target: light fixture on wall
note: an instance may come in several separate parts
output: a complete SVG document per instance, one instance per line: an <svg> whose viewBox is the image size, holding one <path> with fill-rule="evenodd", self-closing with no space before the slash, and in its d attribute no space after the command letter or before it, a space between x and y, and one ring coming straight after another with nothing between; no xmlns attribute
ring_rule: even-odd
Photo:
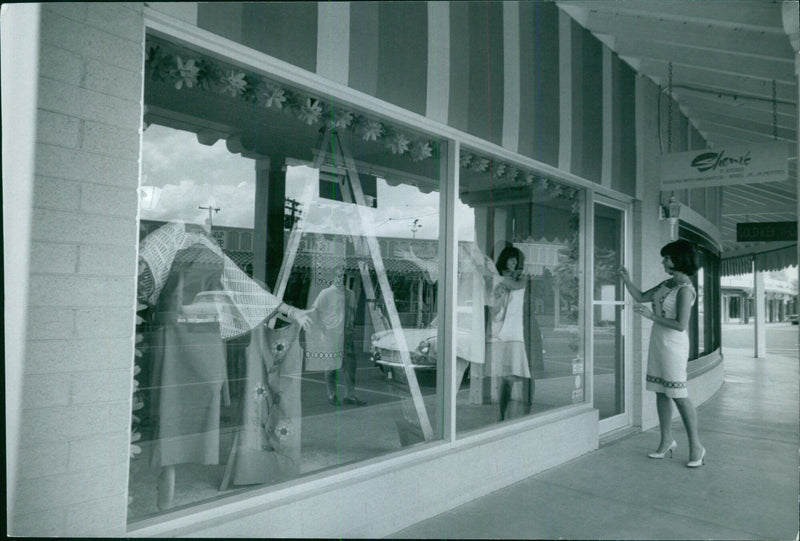
<svg viewBox="0 0 800 541"><path fill-rule="evenodd" d="M676 240L677 236L677 229L676 227L678 223L681 207L681 203L677 200L673 193L670 197L669 201L666 205L662 203L659 208L659 218L662 220L666 219L669 220L671 231L671 235L670 233L671 240Z"/></svg>

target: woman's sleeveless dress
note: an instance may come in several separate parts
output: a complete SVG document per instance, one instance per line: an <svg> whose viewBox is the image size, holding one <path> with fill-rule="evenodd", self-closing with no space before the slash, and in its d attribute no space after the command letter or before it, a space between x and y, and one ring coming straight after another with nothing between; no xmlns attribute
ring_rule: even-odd
<svg viewBox="0 0 800 541"><path fill-rule="evenodd" d="M497 376L530 378L531 374L524 342L523 314L524 289L508 290L505 308L492 323L492 335L487 344L488 354L492 362L492 373Z"/></svg>
<svg viewBox="0 0 800 541"><path fill-rule="evenodd" d="M646 390L663 393L672 398L680 398L689 396L686 385L687 377L687 365L689 354L689 339L687 331L679 331L654 323L651 330L646 381ZM654 315L672 319L677 318L677 295L679 290L684 287L689 287L693 294L692 305L696 297L696 293L691 284L681 284L676 287L669 288L664 281L655 294L652 302Z"/></svg>

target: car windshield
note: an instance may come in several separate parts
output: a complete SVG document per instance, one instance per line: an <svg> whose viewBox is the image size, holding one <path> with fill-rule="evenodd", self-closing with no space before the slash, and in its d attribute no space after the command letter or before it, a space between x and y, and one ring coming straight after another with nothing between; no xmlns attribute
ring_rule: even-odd
<svg viewBox="0 0 800 541"><path fill-rule="evenodd" d="M469 332L471 331L472 313L472 306L459 306L457 309L457 317L458 329ZM436 328L438 324L438 316L435 316L428 326L430 328Z"/></svg>

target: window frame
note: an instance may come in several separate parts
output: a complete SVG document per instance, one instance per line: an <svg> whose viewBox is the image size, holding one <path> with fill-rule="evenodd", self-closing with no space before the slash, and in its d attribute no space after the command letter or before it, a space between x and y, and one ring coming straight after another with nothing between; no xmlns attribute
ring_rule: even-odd
<svg viewBox="0 0 800 541"><path fill-rule="evenodd" d="M163 524L168 522L170 531L195 525L199 514L208 519L272 504L293 497L304 497L326 487L385 472L393 468L436 457L445 452L454 452L488 441L498 440L508 435L564 419L565 415L579 415L591 410L591 384L587 389L583 402L468 433L456 439L455 434L455 293L458 248L453 213L458 197L460 147L464 145L514 166L534 171L543 176L578 189L581 194L581 244L580 267L583 271L583 299L591 298L590 261L586 253L589 246L587 215L597 193L631 206L634 198L550 165L522 155L437 121L383 101L375 97L300 68L145 6L143 12L145 33L169 40L300 89L384 118L412 131L421 131L439 139L446 150L447 159L442 161L440 190L440 234L439 255L444 257L443 271L447 279L440 285L438 315L443 346L440 350L441 376L447 384L441 386L443 403L438 416L442 423L442 438L332 470L319 472L282 483L258 488L218 500L199 503L182 510L167 512L155 517L129 523L128 531L140 535L163 531ZM591 350L587 321L591 322L592 310L584 310L584 355L589 357Z"/></svg>

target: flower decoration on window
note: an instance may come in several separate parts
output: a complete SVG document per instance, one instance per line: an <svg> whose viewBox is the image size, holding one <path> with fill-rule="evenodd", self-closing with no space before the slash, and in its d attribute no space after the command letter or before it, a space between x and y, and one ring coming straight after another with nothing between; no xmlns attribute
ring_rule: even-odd
<svg viewBox="0 0 800 541"><path fill-rule="evenodd" d="M144 335L143 333L147 320L138 313L144 311L149 307L141 302L137 302L137 311L135 323L136 327L133 370L133 383L131 417L129 452L129 459L135 459L142 451L141 446L136 444L142 439L142 433L140 432L141 418L135 413L142 409L145 405L141 395L140 386L137 377L141 372L141 368L138 360L144 356ZM133 502L134 498L133 492L129 487L128 502L129 505ZM137 291L137 295L141 295L142 291ZM141 287L141 283L136 287Z"/></svg>
<svg viewBox="0 0 800 541"><path fill-rule="evenodd" d="M335 109L328 115L327 122L328 127L334 129L346 129L350 127L354 120L354 116L352 112L343 110Z"/></svg>
<svg viewBox="0 0 800 541"><path fill-rule="evenodd" d="M490 160L486 158L477 157L471 161L471 170L478 172L485 172L489 168Z"/></svg>
<svg viewBox="0 0 800 541"><path fill-rule="evenodd" d="M366 141L376 141L381 138L384 133L384 129L382 124L376 120L367 120L365 124L364 123L362 138Z"/></svg>
<svg viewBox="0 0 800 541"><path fill-rule="evenodd" d="M286 91L282 88L272 83L264 82L259 86L258 97L263 105L267 108L274 108L279 110L283 109L283 105L287 100Z"/></svg>
<svg viewBox="0 0 800 541"><path fill-rule="evenodd" d="M494 187L503 186L520 187L527 186L540 191L553 198L571 200L577 196L578 190L574 188L551 181L535 172L522 170L515 166L493 158L482 157L466 150L462 150L460 154L460 164L463 169L478 172L490 171L492 179L497 181Z"/></svg>
<svg viewBox="0 0 800 541"><path fill-rule="evenodd" d="M422 161L431 157L432 155L432 148L431 144L427 141L416 141L412 146L410 152L411 157L413 161Z"/></svg>
<svg viewBox="0 0 800 541"><path fill-rule="evenodd" d="M165 55L159 45L149 47L146 59L146 63L151 79L158 81L166 81L171 78L175 71L173 64L173 59L171 55Z"/></svg>
<svg viewBox="0 0 800 541"><path fill-rule="evenodd" d="M195 59L189 59L184 63L179 55L176 58L177 69L180 77L175 84L175 88L179 90L185 85L189 88L191 88L196 84L199 71L199 67L195 63Z"/></svg>
<svg viewBox="0 0 800 541"><path fill-rule="evenodd" d="M223 92L228 93L233 97L237 97L243 93L247 84L245 80L245 73L231 70L220 80L223 86Z"/></svg>
<svg viewBox="0 0 800 541"><path fill-rule="evenodd" d="M328 127L335 129L356 129L364 141L384 142L395 154L409 156L414 162L432 158L432 145L431 140L393 131L389 134L383 123L324 102L319 99L285 88L278 83L256 74L245 72L234 66L227 66L215 59L203 57L198 53L156 38L148 37L148 51L145 64L146 74L151 80L171 83L176 90L194 89L225 95L235 99L243 99L270 109L288 113L309 126L325 121Z"/></svg>
<svg viewBox="0 0 800 541"><path fill-rule="evenodd" d="M313 125L318 123L322 114L322 107L319 100L310 98L307 98L300 108L300 112L297 114L299 119L309 125Z"/></svg>
<svg viewBox="0 0 800 541"><path fill-rule="evenodd" d="M517 168L513 166L509 166L506 172L505 173L506 178L509 182L513 183L517 181L519 175L519 171Z"/></svg>
<svg viewBox="0 0 800 541"><path fill-rule="evenodd" d="M401 133L395 133L389 140L385 146L390 149L392 153L398 155L402 155L408 151L411 142L408 137Z"/></svg>

